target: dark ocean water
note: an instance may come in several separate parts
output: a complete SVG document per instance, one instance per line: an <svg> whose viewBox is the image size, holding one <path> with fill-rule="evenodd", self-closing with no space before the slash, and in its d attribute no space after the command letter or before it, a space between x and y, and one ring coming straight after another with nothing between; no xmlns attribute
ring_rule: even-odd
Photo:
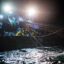
<svg viewBox="0 0 64 64"><path fill-rule="evenodd" d="M64 55L64 51L62 49L55 47L42 47L40 48L27 48L15 50L8 51L2 52L0 52L0 64L53 64L53 62L58 61L56 60L54 59L59 56ZM62 62L61 60L58 60L59 61L55 64L59 63L58 64ZM62 63L62 64L63 64L64 63Z"/></svg>

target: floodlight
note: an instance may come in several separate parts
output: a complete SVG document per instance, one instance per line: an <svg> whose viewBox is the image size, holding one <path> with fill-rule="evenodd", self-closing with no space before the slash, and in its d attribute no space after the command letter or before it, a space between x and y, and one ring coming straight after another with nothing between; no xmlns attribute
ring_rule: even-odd
<svg viewBox="0 0 64 64"><path fill-rule="evenodd" d="M36 13L36 9L31 7L27 9L27 15L30 16L30 17L35 15Z"/></svg>
<svg viewBox="0 0 64 64"><path fill-rule="evenodd" d="M13 12L12 13L13 9L12 6L8 4L7 4L3 6L3 11L6 13L12 14Z"/></svg>

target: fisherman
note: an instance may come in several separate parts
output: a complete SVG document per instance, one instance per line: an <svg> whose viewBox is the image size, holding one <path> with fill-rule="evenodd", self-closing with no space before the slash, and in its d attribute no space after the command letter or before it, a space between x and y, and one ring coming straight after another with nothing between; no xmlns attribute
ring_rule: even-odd
<svg viewBox="0 0 64 64"><path fill-rule="evenodd" d="M18 32L17 31L16 36L24 36L24 29L22 28L23 29L20 28Z"/></svg>

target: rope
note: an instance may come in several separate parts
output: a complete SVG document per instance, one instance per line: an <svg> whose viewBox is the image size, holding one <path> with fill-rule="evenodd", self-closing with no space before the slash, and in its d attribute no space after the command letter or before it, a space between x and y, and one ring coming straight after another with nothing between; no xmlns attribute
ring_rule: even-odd
<svg viewBox="0 0 64 64"><path fill-rule="evenodd" d="M34 36L33 38L36 42L37 45L36 45L38 48L38 45L42 46L41 42L36 38L38 37L39 39L41 37L42 38L50 36L55 34L63 30L64 28L63 28L61 29L60 29L54 32L47 35L41 36L36 36L36 37Z"/></svg>
<svg viewBox="0 0 64 64"><path fill-rule="evenodd" d="M38 37L43 37L41 38L46 37L47 37L55 34L59 32L64 29L63 27L62 29L60 29L54 32L47 35L41 36L35 36Z"/></svg>

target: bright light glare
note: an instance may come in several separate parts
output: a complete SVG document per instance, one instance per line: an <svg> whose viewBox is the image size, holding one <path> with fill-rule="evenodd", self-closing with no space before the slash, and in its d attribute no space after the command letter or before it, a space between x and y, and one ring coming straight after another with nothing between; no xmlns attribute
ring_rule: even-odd
<svg viewBox="0 0 64 64"><path fill-rule="evenodd" d="M0 15L0 19L3 19L5 17L2 15Z"/></svg>
<svg viewBox="0 0 64 64"><path fill-rule="evenodd" d="M7 4L7 6L6 4L3 8L4 12L12 14L12 6Z"/></svg>
<svg viewBox="0 0 64 64"><path fill-rule="evenodd" d="M24 21L22 17L19 17L18 20L20 21Z"/></svg>
<svg viewBox="0 0 64 64"><path fill-rule="evenodd" d="M36 9L34 8L28 8L27 11L28 16L34 16L36 13Z"/></svg>
<svg viewBox="0 0 64 64"><path fill-rule="evenodd" d="M26 22L33 23L31 22L33 21L29 20Z"/></svg>

